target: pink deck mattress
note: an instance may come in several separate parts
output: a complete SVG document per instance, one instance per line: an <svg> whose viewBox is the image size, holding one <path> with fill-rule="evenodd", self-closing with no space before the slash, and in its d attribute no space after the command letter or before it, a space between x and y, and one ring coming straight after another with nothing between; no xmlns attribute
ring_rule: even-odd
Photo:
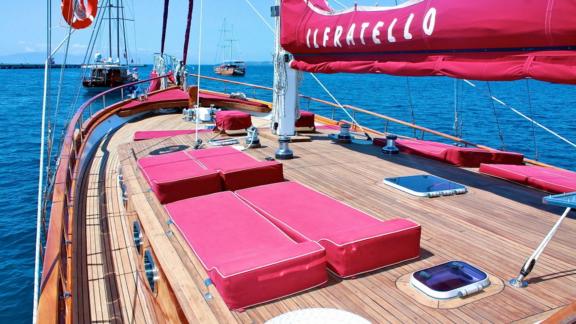
<svg viewBox="0 0 576 324"><path fill-rule="evenodd" d="M301 242L312 241L317 242L325 248L328 260L329 269L340 277L349 277L419 257L421 228L418 224L406 219L398 219L382 221L325 195L294 182L283 182L236 191L238 195L296 240Z"/></svg>
<svg viewBox="0 0 576 324"><path fill-rule="evenodd" d="M255 186L284 181L283 170L283 165L275 161L259 161L242 152L230 147L223 147L213 149L190 151L188 153L209 170L215 170L220 172L225 188L232 191Z"/></svg>
<svg viewBox="0 0 576 324"><path fill-rule="evenodd" d="M173 221L201 262L228 307L232 309L242 309L292 294L321 285L327 281L325 250L315 242L296 242L231 192L221 192L210 195L179 201L165 206Z"/></svg>
<svg viewBox="0 0 576 324"><path fill-rule="evenodd" d="M564 193L576 191L576 172L572 172L567 170L549 168L537 166L515 165L485 164L480 165L480 172L485 174L524 184L532 187L553 193Z"/></svg>
<svg viewBox="0 0 576 324"><path fill-rule="evenodd" d="M398 139L396 142L398 147L402 152L442 161L458 166L465 167L479 167L481 163L502 164L511 164L518 165L523 163L524 156L518 153L484 149L459 147L447 144L437 142L411 139ZM374 144L380 146L384 146L387 140L378 138L374 140Z"/></svg>
<svg viewBox="0 0 576 324"><path fill-rule="evenodd" d="M209 149L183 151L153 156L144 157L137 161L140 169L151 188L159 200L163 204L179 200L213 193L224 190L235 190L277 182L284 181L282 164L275 161L259 161L246 154L231 147L222 147Z"/></svg>
<svg viewBox="0 0 576 324"><path fill-rule="evenodd" d="M163 204L187 198L199 196L221 191L223 188L221 178L217 170L209 170L190 157L184 151L156 156L145 157L138 160L138 165L145 178L158 199Z"/></svg>

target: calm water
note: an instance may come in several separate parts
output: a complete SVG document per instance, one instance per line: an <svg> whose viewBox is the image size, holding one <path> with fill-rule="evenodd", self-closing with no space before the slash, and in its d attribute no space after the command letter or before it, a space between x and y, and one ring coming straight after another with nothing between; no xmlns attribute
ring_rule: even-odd
<svg viewBox="0 0 576 324"><path fill-rule="evenodd" d="M493 147L521 152L530 157L576 171L576 149L538 128L534 129L530 123L500 105L493 106L486 94L488 90L487 83L477 82L479 90L447 78L405 78L376 75L319 75L321 79L343 104L351 104L438 130L454 135L455 96L458 102L457 107L463 138ZM39 155L40 121L43 70L0 70L1 89L0 140L2 151L0 158L0 195L5 212L0 219L0 272L4 277L0 285L0 322L28 322L32 313L33 269L36 195ZM571 140L576 142L576 87L548 84L534 81L489 83L492 94ZM80 70L67 70L64 83L61 110L48 112L52 121L56 123L56 134L60 134L63 123L78 105L73 103L78 90ZM249 66L247 77L236 80L265 85L272 85L272 66ZM303 94L329 100L311 77L305 77L301 89ZM240 87L223 86L203 80L203 86L229 91L245 91L249 96L256 95L265 99L271 96L262 90L256 92ZM382 121L357 115L359 122L369 127L383 131L384 125ZM331 110L316 106L303 100L303 108L330 116ZM392 131L407 135L413 135L412 131L391 126ZM339 111L335 117L345 120L345 115ZM56 101L55 88L51 94L52 103ZM147 75L149 68L143 68L140 75ZM203 71L211 73L211 67L204 67ZM89 97L81 95L78 103ZM59 81L55 72L53 82Z"/></svg>

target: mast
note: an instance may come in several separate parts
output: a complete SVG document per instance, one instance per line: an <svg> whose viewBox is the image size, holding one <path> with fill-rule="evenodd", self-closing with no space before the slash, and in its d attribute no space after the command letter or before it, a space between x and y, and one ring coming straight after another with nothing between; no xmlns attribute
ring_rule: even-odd
<svg viewBox="0 0 576 324"><path fill-rule="evenodd" d="M293 153L289 148L290 136L295 135L295 124L297 117L297 112L299 103L298 98L298 86L299 72L293 69L289 66L290 56L281 46L280 37L281 22L280 21L280 10L281 0L276 0L276 6L272 8L272 12L276 19L275 47L274 62L274 86L273 103L274 115L272 121L272 128L279 137L279 142L280 146L276 153L276 159L289 159L293 158Z"/></svg>
<svg viewBox="0 0 576 324"><path fill-rule="evenodd" d="M117 57L120 62L120 9L119 0L116 5L116 14L117 12L116 20L117 38Z"/></svg>
<svg viewBox="0 0 576 324"><path fill-rule="evenodd" d="M130 64L126 34L126 24L125 22L126 20L124 11L123 0L119 0L119 4L122 8L121 12L122 16L121 18L122 24L122 35L124 47L124 54L123 54L126 61L126 65L128 66L132 65Z"/></svg>
<svg viewBox="0 0 576 324"><path fill-rule="evenodd" d="M229 60L232 61L233 53L233 44L234 40L232 39L229 40L230 44L230 49L229 56Z"/></svg>
<svg viewBox="0 0 576 324"><path fill-rule="evenodd" d="M112 51L113 51L112 46L112 24L111 22L112 18L111 14L112 6L111 0L109 0L108 3L108 10L109 32L109 56L111 59L113 54Z"/></svg>

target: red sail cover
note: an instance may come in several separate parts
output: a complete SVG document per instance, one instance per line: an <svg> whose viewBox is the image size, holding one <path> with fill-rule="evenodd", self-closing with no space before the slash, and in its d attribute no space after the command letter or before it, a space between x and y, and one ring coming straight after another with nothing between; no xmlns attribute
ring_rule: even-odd
<svg viewBox="0 0 576 324"><path fill-rule="evenodd" d="M467 1L457 0L413 0L395 7L354 7L347 10L335 11L328 6L324 0L283 0L281 8L281 40L283 48L294 55L293 68L310 72L329 73L343 72L358 73L380 73L409 76L429 76L438 75L479 80L514 80L524 78L532 78L552 82L576 84L576 0L498 0Z"/></svg>

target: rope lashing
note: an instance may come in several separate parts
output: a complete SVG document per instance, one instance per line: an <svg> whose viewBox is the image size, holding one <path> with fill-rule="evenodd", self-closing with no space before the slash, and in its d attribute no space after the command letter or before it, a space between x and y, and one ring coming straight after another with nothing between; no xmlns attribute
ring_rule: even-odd
<svg viewBox="0 0 576 324"><path fill-rule="evenodd" d="M530 80L526 79L527 98L528 102L530 118L532 119L534 118L532 102L530 84L529 85ZM531 123L532 134L533 140L534 152L535 156L535 160L539 160L539 153L537 140L536 135L536 131L535 124Z"/></svg>
<svg viewBox="0 0 576 324"><path fill-rule="evenodd" d="M498 115L494 102L494 100L490 100L490 101L493 111L495 118L496 123L499 137L501 144L500 149L504 150L505 148L504 135L500 124ZM487 89L490 97L493 98L491 87L489 82L486 82Z"/></svg>

